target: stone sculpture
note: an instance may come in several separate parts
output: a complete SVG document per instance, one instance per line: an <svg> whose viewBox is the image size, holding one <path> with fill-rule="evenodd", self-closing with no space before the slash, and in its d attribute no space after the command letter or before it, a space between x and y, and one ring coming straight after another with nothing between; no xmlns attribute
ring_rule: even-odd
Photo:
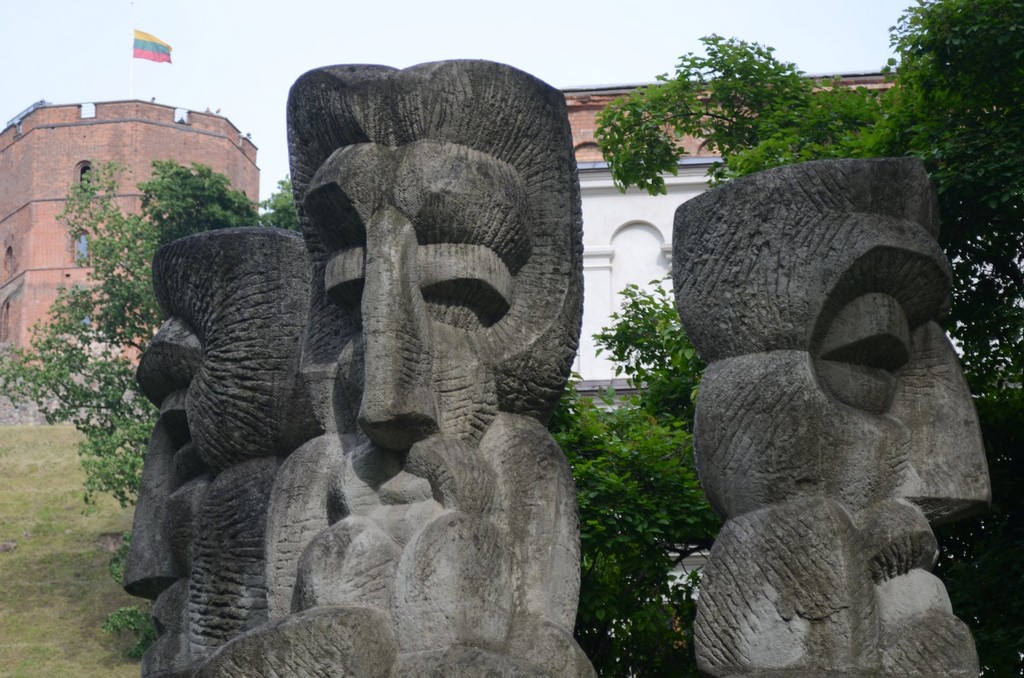
<svg viewBox="0 0 1024 678"><path fill-rule="evenodd" d="M298 234L272 229L225 229L188 237L160 248L154 262L154 290L167 319L140 360L137 377L144 393L161 411L149 444L135 514L132 543L125 567L125 587L130 593L155 600L153 616L159 637L141 662L143 676L190 676L204 658L225 642L268 619L263 551L266 521L272 483L283 456L317 432L298 379L298 364L308 299L308 269L303 242Z"/></svg>
<svg viewBox="0 0 1024 678"><path fill-rule="evenodd" d="M177 555L164 578L146 579L133 565L128 589L147 594L183 589L173 604L158 600L158 619L182 619L147 667L154 676L166 666L196 666L195 676L538 676L594 676L594 671L572 637L579 585L579 538L574 484L565 457L544 427L568 379L581 321L582 248L579 191L564 98L558 91L513 68L487 61L429 63L400 71L380 66L337 66L314 70L297 80L288 108L293 183L310 265L309 311L299 372L315 422L297 437L288 421L258 407L220 410L250 399L239 390L186 416L195 449L204 463L202 489L194 489L153 458L145 463L149 489L141 498L136 531L171 508L197 532L172 538ZM143 360L141 378L155 402L169 402L181 388L214 390L198 355L203 347L172 323ZM259 446L228 431L235 417L267 422L266 444ZM205 600L221 605L222 634L205 643ZM174 290L195 273L158 264L157 285ZM223 357L237 358L262 344L263 328L244 335ZM212 286L243 311L250 300L226 280ZM196 425L229 438L222 446L198 438ZM163 344L184 344L192 357L164 356ZM271 442L285 435L305 443L290 451ZM169 550L149 539L144 548L167 560ZM252 569L231 542L242 533ZM190 558L178 546L191 541L191 579L181 582ZM199 312L164 304L172 317ZM291 314L304 305L282 296ZM244 494L245 507L225 505ZM213 563L228 573L217 578Z"/></svg>
<svg viewBox="0 0 1024 678"><path fill-rule="evenodd" d="M712 550L702 581L695 632L699 669L707 676L978 676L978 661L968 628L953 615L943 585L929 572L938 555L932 525L969 515L988 505L990 492L977 419L954 350L937 322L946 310L952 270L936 242L938 223L934 195L921 164L911 158L817 162L770 170L732 182L682 205L676 213L673 260L676 297L683 324L708 364L697 405L695 437L700 478L714 509L727 521Z"/></svg>

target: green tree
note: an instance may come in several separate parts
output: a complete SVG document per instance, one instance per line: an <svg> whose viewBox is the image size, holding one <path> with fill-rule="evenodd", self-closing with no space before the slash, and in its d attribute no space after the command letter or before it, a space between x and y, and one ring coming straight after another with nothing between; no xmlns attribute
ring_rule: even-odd
<svg viewBox="0 0 1024 678"><path fill-rule="evenodd" d="M947 329L957 342L978 409L993 488L993 510L976 520L953 524L939 530L943 553L936 571L945 580L955 609L973 629L985 676L1024 675L1024 591L1019 585L1024 561L1024 502L1018 486L1024 481L1024 399L1020 387L1024 382L1024 123L1024 2L1017 0L932 0L906 10L892 33L898 59L892 70L895 85L886 98L887 116L874 150L883 155L913 154L923 160L936 187L941 218L940 241L953 264L955 280Z"/></svg>
<svg viewBox="0 0 1024 678"><path fill-rule="evenodd" d="M142 193L142 212L160 234L160 245L191 234L230 227L254 226L258 224L256 204L243 193L232 189L228 177L198 163L185 167L172 160L153 162L153 178L138 185Z"/></svg>
<svg viewBox="0 0 1024 678"><path fill-rule="evenodd" d="M173 161L155 162L152 177L138 186L142 192L142 214L125 213L117 196L119 168L112 164L95 167L86 180L71 187L61 218L73 239L85 234L89 247L78 263L91 267L90 284L60 289L47 323L34 326L29 349L14 349L0 364L0 383L11 400L35 402L50 423L70 422L85 435L79 451L86 476L86 500L101 492L110 494L124 506L135 502L143 457L157 411L136 388L134 362L158 327L162 318L151 287L151 262L158 245L202 229L220 228L255 223L255 207L240 193L231 189L226 178L198 164L186 169Z"/></svg>
<svg viewBox="0 0 1024 678"><path fill-rule="evenodd" d="M267 199L260 203L260 225L268 227L273 227L296 231L300 231L290 177L277 181L277 190Z"/></svg>
<svg viewBox="0 0 1024 678"><path fill-rule="evenodd" d="M709 170L713 182L785 164L816 159L864 155L865 137L871 137L883 111L878 93L864 88L838 87L833 79L808 79L794 65L776 60L773 48L712 35L701 39L708 55L688 54L680 58L674 76L657 75L658 84L639 89L614 101L597 116L596 138L618 186L634 185L653 194L665 193L663 173L677 174L678 158L685 153L681 140L687 136L703 139L708 149L721 155L721 162Z"/></svg>
<svg viewBox="0 0 1024 678"><path fill-rule="evenodd" d="M875 154L912 155L922 158L938 191L942 223L941 242L952 261L957 282L954 289L950 331L963 347L963 359L974 392L1021 383L1024 365L1024 163L1024 2L1009 0L948 0L926 2L907 11L893 29L892 39L899 61L892 70L895 84L887 99L887 118L882 137L872 150Z"/></svg>
<svg viewBox="0 0 1024 678"><path fill-rule="evenodd" d="M625 374L638 393L618 398L610 392L596 402L569 388L550 426L571 463L578 490L582 545L580 602L575 631L577 639L601 676L697 676L691 639L697 573L680 574L678 569L687 557L709 547L720 525L707 503L694 470L692 439L693 398L703 366L683 332L670 295L658 286L650 293L632 285L624 291L623 309L613 316L613 325L595 336L601 349L608 352L619 374Z"/></svg>
<svg viewBox="0 0 1024 678"><path fill-rule="evenodd" d="M139 659L156 640L156 630L152 620L152 605L147 601L141 605L122 607L109 614L101 628L103 632L129 638L132 645L125 650L125 655L130 658ZM123 588L124 582L124 570L131 544L132 532L124 533L124 539L117 551L112 554L108 567L111 578Z"/></svg>
<svg viewBox="0 0 1024 678"><path fill-rule="evenodd" d="M599 118L597 138L617 182L663 193L662 173L675 171L681 135L701 136L723 159L711 172L716 181L779 165L811 159L913 155L923 160L938 190L941 221L940 242L953 263L955 279L952 306L945 327L958 343L967 378L976 397L993 485L993 509L979 520L957 523L938 530L944 553L936 570L945 580L957 611L973 629L985 675L1024 675L1024 593L1016 586L1008 596L1005 582L1017 582L1024 557L1024 505L1017 487L1024 478L1024 430L1019 422L1024 378L1024 71L1024 2L1017 0L922 0L904 13L890 35L898 57L887 69L893 85L884 94L842 89L803 78L795 66L776 61L770 48L715 37L705 38L707 56L682 56L674 78L660 76L659 82L612 104Z"/></svg>

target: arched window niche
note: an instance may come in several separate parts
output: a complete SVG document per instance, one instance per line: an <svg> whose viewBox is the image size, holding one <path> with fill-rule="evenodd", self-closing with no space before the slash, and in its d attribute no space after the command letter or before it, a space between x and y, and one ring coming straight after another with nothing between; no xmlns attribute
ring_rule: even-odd
<svg viewBox="0 0 1024 678"><path fill-rule="evenodd" d="M0 343L10 343L11 339L10 301L5 301L0 309Z"/></svg>
<svg viewBox="0 0 1024 678"><path fill-rule="evenodd" d="M76 165L75 176L76 181L81 182L88 181L92 170L92 163L89 161L81 161Z"/></svg>
<svg viewBox="0 0 1024 678"><path fill-rule="evenodd" d="M617 228L609 241L615 253L612 269L611 282L614 294L618 295L627 284L635 284L642 288L651 289L651 281L663 279L670 272L670 265L663 246L667 242L660 229L648 222L639 220L626 223Z"/></svg>
<svg viewBox="0 0 1024 678"><path fill-rule="evenodd" d="M4 266L3 270L4 276L3 280L6 282L12 279L17 272L14 252L12 246L7 246L4 257Z"/></svg>
<svg viewBox="0 0 1024 678"><path fill-rule="evenodd" d="M74 248L75 262L80 265L84 265L88 258L88 236L85 232L81 232L75 237Z"/></svg>

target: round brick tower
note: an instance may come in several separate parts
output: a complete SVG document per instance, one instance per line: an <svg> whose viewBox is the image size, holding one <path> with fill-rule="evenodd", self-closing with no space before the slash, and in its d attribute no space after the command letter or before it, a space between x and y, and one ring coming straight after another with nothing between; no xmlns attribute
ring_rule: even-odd
<svg viewBox="0 0 1024 678"><path fill-rule="evenodd" d="M225 117L152 103L133 101L56 105L40 101L10 121L0 134L0 277L0 345L26 347L33 324L45 319L60 287L85 282L89 269L75 265L76 250L88 244L69 235L65 225L57 221L70 186L92 167L112 161L126 168L121 177L119 198L125 210L137 212L141 206L137 184L149 178L153 160L175 160L184 165L200 162L229 177L233 188L258 201L259 170L256 164L256 146Z"/></svg>

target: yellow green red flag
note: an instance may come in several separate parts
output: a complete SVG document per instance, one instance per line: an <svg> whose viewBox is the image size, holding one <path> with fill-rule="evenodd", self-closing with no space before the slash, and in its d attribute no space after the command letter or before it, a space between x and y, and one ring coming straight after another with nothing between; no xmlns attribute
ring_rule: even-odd
<svg viewBox="0 0 1024 678"><path fill-rule="evenodd" d="M172 47L154 36L148 33L134 29L134 43L133 58L145 59L154 61L171 63L171 55Z"/></svg>

